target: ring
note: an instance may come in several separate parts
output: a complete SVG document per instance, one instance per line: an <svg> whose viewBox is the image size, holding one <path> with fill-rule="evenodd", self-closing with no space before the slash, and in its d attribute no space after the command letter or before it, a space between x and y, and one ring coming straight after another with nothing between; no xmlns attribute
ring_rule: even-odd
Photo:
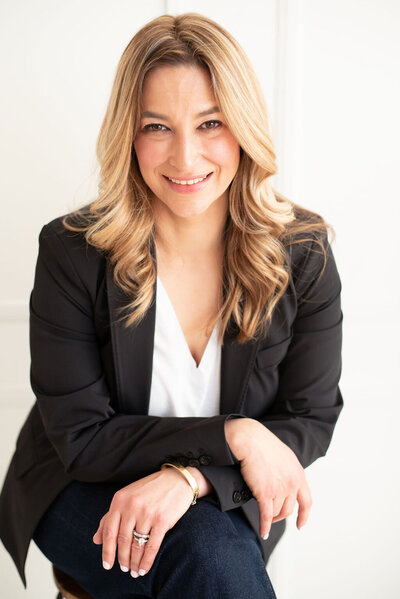
<svg viewBox="0 0 400 599"><path fill-rule="evenodd" d="M149 541L150 534L143 534L136 531L136 529L134 529L133 532L134 539L137 541L140 547Z"/></svg>

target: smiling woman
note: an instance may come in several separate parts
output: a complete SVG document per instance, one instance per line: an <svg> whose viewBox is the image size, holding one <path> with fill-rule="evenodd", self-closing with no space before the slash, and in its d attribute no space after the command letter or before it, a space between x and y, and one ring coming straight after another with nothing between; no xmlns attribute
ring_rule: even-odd
<svg viewBox="0 0 400 599"><path fill-rule="evenodd" d="M186 218L198 216L213 207L213 218L219 219L221 229L227 216L228 198L228 189L238 169L240 158L240 147L215 103L209 73L202 67L181 65L154 68L147 76L143 86L142 99L143 110L139 132L133 142L141 174L153 194L153 206L157 214L156 222L160 229L164 229L163 219L174 217L167 212ZM220 119L204 121L206 115ZM159 122L151 121L158 112Z"/></svg>
<svg viewBox="0 0 400 599"><path fill-rule="evenodd" d="M196 13L175 17L164 15L149 23L132 38L121 58L96 148L101 168L98 197L80 209L47 223L40 232L38 258L30 306L31 384L37 400L20 433L0 499L0 535L23 577L26 554L31 538L60 571L71 577L94 597L185 599L190 597L275 598L265 566L297 504L297 528L307 523L312 501L304 468L326 453L343 403L339 388L341 337L340 281L323 219L281 196L269 183L277 168L264 100L250 63L237 42L223 27Z"/></svg>

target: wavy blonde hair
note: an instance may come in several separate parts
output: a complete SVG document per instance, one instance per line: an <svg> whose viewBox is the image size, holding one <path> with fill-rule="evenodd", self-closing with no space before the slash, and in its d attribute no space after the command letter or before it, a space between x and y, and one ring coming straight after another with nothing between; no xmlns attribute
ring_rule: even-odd
<svg viewBox="0 0 400 599"><path fill-rule="evenodd" d="M236 40L218 24L199 14L188 13L177 16L163 15L146 24L132 39L124 51L120 60L107 109L97 142L97 154L100 165L99 193L97 198L88 205L64 217L64 226L70 230L85 232L86 242L107 253L114 270L114 280L131 298L122 318L128 328L142 319L152 302L157 273L151 250L154 239L154 219L150 192L141 175L132 145L140 126L142 90L145 77L154 68L165 65L197 65L207 69L218 105L241 148L239 167L229 189L229 209L224 234L225 248L223 266L223 302L209 330L221 319L219 338L221 343L226 329L230 323L237 327L237 341L241 343L266 333L275 307L287 287L290 277L286 248L296 234L326 230L328 226L319 215L301 208L273 190L269 179L277 170L265 103L259 83L246 55Z"/></svg>

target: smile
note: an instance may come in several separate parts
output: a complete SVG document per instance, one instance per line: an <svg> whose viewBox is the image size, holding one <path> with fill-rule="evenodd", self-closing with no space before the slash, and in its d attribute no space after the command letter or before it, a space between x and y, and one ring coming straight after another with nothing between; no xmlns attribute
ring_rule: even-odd
<svg viewBox="0 0 400 599"><path fill-rule="evenodd" d="M209 173L209 174L201 176L196 177L196 178L184 180L185 179L176 179L168 177L166 177L168 180L176 184L183 185L193 185L198 183L206 179L211 173Z"/></svg>

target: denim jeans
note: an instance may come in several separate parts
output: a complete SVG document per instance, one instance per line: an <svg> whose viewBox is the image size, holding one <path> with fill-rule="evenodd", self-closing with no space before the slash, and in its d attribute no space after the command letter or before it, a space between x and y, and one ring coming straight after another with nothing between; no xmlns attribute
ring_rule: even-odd
<svg viewBox="0 0 400 599"><path fill-rule="evenodd" d="M201 499L185 513L172 529L167 532L153 565L147 574L136 579L121 571L117 559L111 570L107 571L102 568L101 546L93 544L92 538L102 516L108 511L113 495L122 485L103 483L89 483L74 481L59 495L46 512L35 531L34 540L44 555L56 566L71 576L96 599L141 599L145 598L176 599L277 599L266 571L258 538L250 526L240 508L224 512L210 502Z"/></svg>

